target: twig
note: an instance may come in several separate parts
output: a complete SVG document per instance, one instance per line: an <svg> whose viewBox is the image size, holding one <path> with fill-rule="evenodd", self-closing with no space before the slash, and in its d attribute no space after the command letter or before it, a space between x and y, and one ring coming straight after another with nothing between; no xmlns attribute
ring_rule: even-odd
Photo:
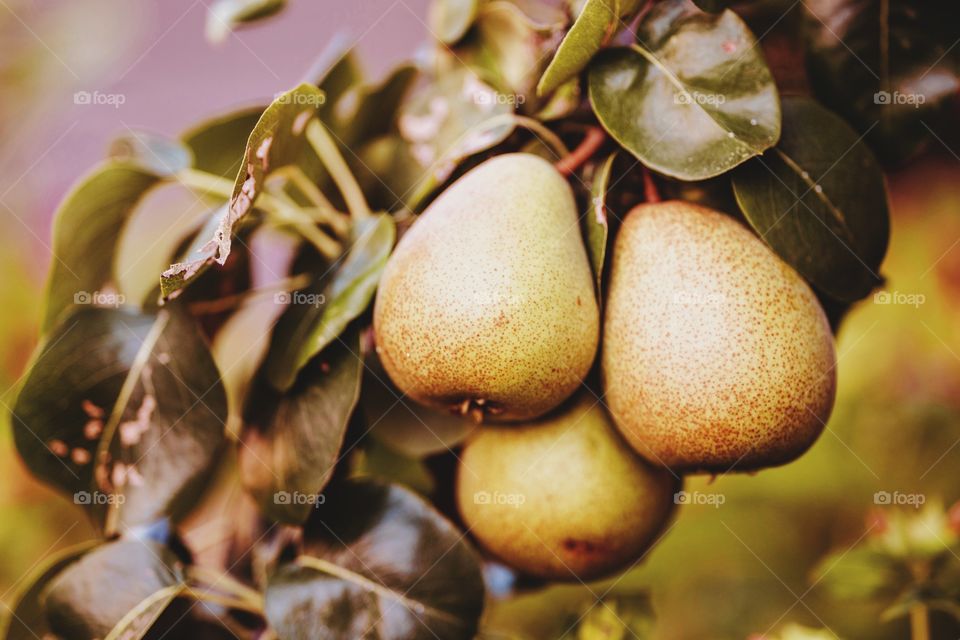
<svg viewBox="0 0 960 640"><path fill-rule="evenodd" d="M651 172L646 166L642 167L644 187L644 197L646 202L653 203L661 202L662 199Z"/></svg>
<svg viewBox="0 0 960 640"><path fill-rule="evenodd" d="M337 145L321 122L315 117L307 127L306 134L308 140L334 181L346 202L351 215L356 220L372 216L372 214L360 187L345 161Z"/></svg>
<svg viewBox="0 0 960 640"><path fill-rule="evenodd" d="M606 139L606 135L600 127L591 126L587 131L585 136L578 146L566 156L561 158L555 165L557 169L562 175L567 176L571 174L594 155L598 149L602 146Z"/></svg>

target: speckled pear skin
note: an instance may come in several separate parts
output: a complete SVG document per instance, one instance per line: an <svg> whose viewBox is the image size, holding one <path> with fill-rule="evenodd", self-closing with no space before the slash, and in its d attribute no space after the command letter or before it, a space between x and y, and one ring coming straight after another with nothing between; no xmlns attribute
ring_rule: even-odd
<svg viewBox="0 0 960 640"><path fill-rule="evenodd" d="M681 480L665 469L648 464L626 444L592 394L583 392L559 410L537 422L501 427L488 426L475 431L463 450L457 480L457 506L469 530L487 551L523 573L551 580L587 580L606 576L629 567L658 539L675 507L674 494L681 488Z"/></svg>
<svg viewBox="0 0 960 640"><path fill-rule="evenodd" d="M377 351L388 374L398 388L418 402L445 411L468 413L477 421L514 421L534 418L554 408L571 395L591 367L599 339L599 314L588 260L579 229L575 201L567 181L547 162L533 155L517 153L497 156L474 168L441 194L402 238L388 262L379 286L373 314Z"/></svg>
<svg viewBox="0 0 960 640"><path fill-rule="evenodd" d="M817 298L802 278L741 224L718 212L683 201L639 205L628 214L615 241L605 320L601 365L606 401L614 421L635 450L654 463L685 472L745 471L783 464L801 455L818 438L831 412L835 396L836 362L832 332Z"/></svg>

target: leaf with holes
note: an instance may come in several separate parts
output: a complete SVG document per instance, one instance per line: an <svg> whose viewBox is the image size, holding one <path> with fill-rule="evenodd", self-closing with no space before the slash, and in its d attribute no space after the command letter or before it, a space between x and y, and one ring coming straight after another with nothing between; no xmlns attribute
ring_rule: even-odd
<svg viewBox="0 0 960 640"><path fill-rule="evenodd" d="M780 134L780 110L777 89L754 37L742 20L729 10L717 16L701 13L681 14L664 29L658 12L676 10L668 1L654 8L647 20L658 28L640 32L641 41L631 48L606 49L592 62L589 73L589 96L598 119L610 135L648 167L681 180L699 180L722 174L775 144Z"/></svg>
<svg viewBox="0 0 960 640"><path fill-rule="evenodd" d="M111 282L113 262L117 243L124 224L146 193L163 179L159 175L130 163L107 162L79 182L67 196L55 215L53 226L53 259L47 284L43 331L49 331L66 309L78 302L83 304Z"/></svg>
<svg viewBox="0 0 960 640"><path fill-rule="evenodd" d="M119 527L148 522L166 514L179 515L194 502L223 446L226 400L217 369L192 319L173 307L152 315L102 308L84 308L65 318L38 349L12 412L14 441L23 460L35 475L74 498L75 503L86 506L100 522L108 513Z"/></svg>
<svg viewBox="0 0 960 640"><path fill-rule="evenodd" d="M315 86L304 83L278 96L263 113L249 137L246 144L243 165L235 183L232 197L212 236L200 238L200 249L189 253L184 261L173 265L161 275L161 294L166 298L172 297L214 263L223 265L229 255L234 228L249 212L263 187L266 176L272 171L297 162L306 146L304 132L308 123L316 116L317 108L324 100L324 93Z"/></svg>
<svg viewBox="0 0 960 640"><path fill-rule="evenodd" d="M839 117L807 98L793 97L784 100L784 134L775 148L737 170L733 177L735 196L752 227L782 258L796 269L817 288L836 300L850 302L865 297L881 280L878 272L886 251L889 238L889 215L884 178L873 155L857 134Z"/></svg>
<svg viewBox="0 0 960 640"><path fill-rule="evenodd" d="M330 267L331 276L318 279L330 282L318 288L319 295L301 297L297 291L289 297L291 303L275 328L273 342L265 364L269 380L277 389L286 390L292 386L299 371L313 358L343 332L347 325L365 311L370 303L396 238L395 224L390 214L377 214L355 224L353 232L355 237L352 246L340 264Z"/></svg>
<svg viewBox="0 0 960 640"><path fill-rule="evenodd" d="M243 481L266 515L278 521L293 524L301 524L313 509L315 500L332 476L348 424L359 397L362 363L358 333L352 330L316 357L302 370L291 388L282 394L261 379L259 385L247 395L241 448L239 452Z"/></svg>
<svg viewBox="0 0 960 640"><path fill-rule="evenodd" d="M272 628L283 638L294 640L311 638L316 627L328 629L331 636L347 638L367 637L374 628L382 639L473 639L483 607L484 586L477 558L460 532L422 499L404 488L367 481L349 481L337 487L311 515L305 526L302 553L294 561L280 564L269 577L265 594L265 614Z"/></svg>
<svg viewBox="0 0 960 640"><path fill-rule="evenodd" d="M574 77L585 68L594 55L599 51L606 39L613 35L619 25L618 0L587 0L577 19L562 41L555 55L539 80L536 91L538 95L543 96L555 90L569 79Z"/></svg>

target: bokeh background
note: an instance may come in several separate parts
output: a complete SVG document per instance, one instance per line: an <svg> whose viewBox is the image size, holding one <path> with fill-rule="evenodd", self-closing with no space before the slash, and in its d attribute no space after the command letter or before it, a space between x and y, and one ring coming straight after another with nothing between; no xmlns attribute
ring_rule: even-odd
<svg viewBox="0 0 960 640"><path fill-rule="evenodd" d="M832 601L811 583L811 570L830 551L848 548L863 536L878 491L915 494L950 505L960 496L960 151L935 143L920 160L888 173L893 222L891 247L883 270L892 301L866 299L845 318L838 335L839 398L827 430L809 454L790 466L756 474L692 480L687 490L722 495L722 505L687 505L650 558L613 587L613 594L649 589L657 614L657 639L743 638L793 621L817 627L826 625L848 638L902 638L908 636L906 621L879 623L877 607ZM208 115L267 100L303 77L325 45L338 35L354 40L372 77L413 56L428 35L425 21L427 0L296 0L278 17L232 35L217 47L204 39L205 0L108 0L60 1L0 0L0 393L0 601L7 604L24 574L51 552L94 535L76 506L31 479L13 451L8 412L16 383L37 341L41 292L50 260L49 238L52 213L69 186L103 157L111 139L133 128L173 136ZM556 637L568 621L560 612L584 607L609 585L552 587L495 606L488 612L491 626L536 637ZM77 91L122 95L122 104L75 104ZM935 614L936 637L957 638L960 633L944 614Z"/></svg>

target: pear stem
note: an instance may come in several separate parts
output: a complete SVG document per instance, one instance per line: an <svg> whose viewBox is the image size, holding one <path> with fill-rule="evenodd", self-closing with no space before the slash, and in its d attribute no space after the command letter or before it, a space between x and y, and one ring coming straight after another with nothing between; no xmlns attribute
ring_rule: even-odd
<svg viewBox="0 0 960 640"><path fill-rule="evenodd" d="M657 203L662 201L658 188L649 169L643 166L644 197L646 202L651 203Z"/></svg>
<svg viewBox="0 0 960 640"><path fill-rule="evenodd" d="M372 213L357 181L340 152L339 148L322 123L316 118L311 121L306 130L307 139L333 179L345 201L352 217L356 220L370 217Z"/></svg>
<svg viewBox="0 0 960 640"><path fill-rule="evenodd" d="M911 607L910 611L911 631L911 640L930 640L929 620L927 608L923 603L917 603Z"/></svg>
<svg viewBox="0 0 960 640"><path fill-rule="evenodd" d="M593 125L587 131L585 136L578 146L571 152L555 163L555 167L562 175L567 176L571 174L575 171L594 155L598 149L602 146L606 139L606 135L602 129Z"/></svg>

